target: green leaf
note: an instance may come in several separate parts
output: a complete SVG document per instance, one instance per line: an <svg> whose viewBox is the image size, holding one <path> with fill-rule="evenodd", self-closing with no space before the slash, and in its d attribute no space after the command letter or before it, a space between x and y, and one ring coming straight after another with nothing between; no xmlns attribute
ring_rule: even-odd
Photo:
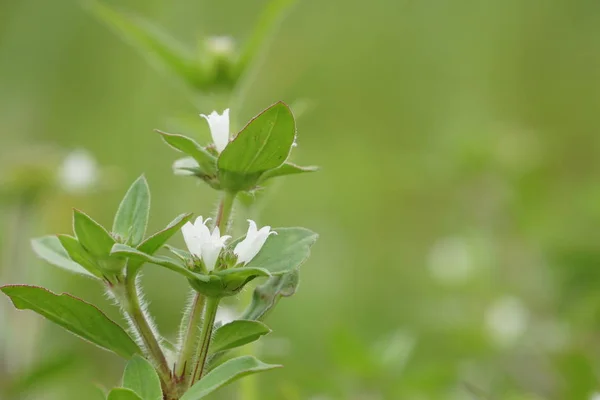
<svg viewBox="0 0 600 400"><path fill-rule="evenodd" d="M215 332L211 342L209 352L214 353L239 347L257 340L262 336L271 332L271 330L264 324L262 322L246 320L237 320L219 327Z"/></svg>
<svg viewBox="0 0 600 400"><path fill-rule="evenodd" d="M102 272L100 272L98 266L91 255L83 248L77 239L71 236L61 234L56 236L57 238L64 249L72 260L93 275L98 277L102 277Z"/></svg>
<svg viewBox="0 0 600 400"><path fill-rule="evenodd" d="M179 231L184 224L190 220L193 214L191 213L179 215L164 228L146 239L137 247L141 252L152 255L166 243L175 233Z"/></svg>
<svg viewBox="0 0 600 400"><path fill-rule="evenodd" d="M316 241L319 235L307 229L294 227L296 228L278 228L273 230L278 234L269 236L266 242L260 251L244 268L261 268L273 275L280 275L291 271L297 268L309 257L311 247ZM233 249L237 243L243 239L243 237L228 245Z"/></svg>
<svg viewBox="0 0 600 400"><path fill-rule="evenodd" d="M147 226L150 207L150 190L143 174L131 185L120 204L114 220L112 231L123 239L125 243L136 247L143 240Z"/></svg>
<svg viewBox="0 0 600 400"><path fill-rule="evenodd" d="M182 135L168 133L158 130L156 130L162 137L164 141L172 147L192 157L199 165L206 175L213 175L216 171L216 158L212 155L195 141L192 139Z"/></svg>
<svg viewBox="0 0 600 400"><path fill-rule="evenodd" d="M319 170L319 167L315 166L310 166L304 167L296 165L292 163L285 163L277 168L265 172L260 178L258 182L260 184L272 178L280 176L291 175L310 172L315 172Z"/></svg>
<svg viewBox="0 0 600 400"><path fill-rule="evenodd" d="M129 389L125 388L115 388L110 391L107 400L146 400L141 397L133 391Z"/></svg>
<svg viewBox="0 0 600 400"><path fill-rule="evenodd" d="M209 278L204 275L196 274L190 270L183 264L177 260L168 257L160 256L153 256L142 252L138 250L123 244L115 244L112 249L111 254L130 258L136 260L153 264L169 269L182 275L189 279L208 282Z"/></svg>
<svg viewBox="0 0 600 400"><path fill-rule="evenodd" d="M140 356L136 355L126 365L123 378L123 387L130 389L139 395L144 400L162 400L163 397L160 380L152 364Z"/></svg>
<svg viewBox="0 0 600 400"><path fill-rule="evenodd" d="M89 7L94 14L137 49L154 64L178 77L188 85L194 88L201 88L205 86L205 74L193 55L170 37L148 22L136 17L126 16L102 3L95 1L88 1Z"/></svg>
<svg viewBox="0 0 600 400"><path fill-rule="evenodd" d="M281 297L287 297L292 296L296 292L299 282L299 271L295 270L291 272L280 276L274 276L270 278L262 285L255 288L251 303L246 309L240 318L248 320L259 320L264 319L266 315L277 303Z"/></svg>
<svg viewBox="0 0 600 400"><path fill-rule="evenodd" d="M63 247L58 237L54 236L45 236L31 240L31 244L34 251L38 256L52 265L68 271L87 276L95 276L77 263L73 261Z"/></svg>
<svg viewBox="0 0 600 400"><path fill-rule="evenodd" d="M15 307L22 310L29 309L43 316L78 336L105 349L112 351L121 356L128 359L140 351L136 344L120 326L108 318L104 313L94 306L82 300L65 293L58 295L46 289L40 287L21 285L7 285L0 288L0 290L10 297Z"/></svg>
<svg viewBox="0 0 600 400"><path fill-rule="evenodd" d="M211 371L199 381L190 388L181 398L181 400L198 400L203 398L220 388L236 380L248 375L281 367L281 365L274 365L264 363L252 356L245 356L228 360Z"/></svg>
<svg viewBox="0 0 600 400"><path fill-rule="evenodd" d="M221 278L222 282L222 286L225 293L224 295L232 295L238 292L249 282L258 277L270 276L270 274L267 270L260 268L254 268L240 267L238 268L231 268L226 270L214 272L213 274Z"/></svg>
<svg viewBox="0 0 600 400"><path fill-rule="evenodd" d="M269 170L274 169L282 165L288 157L294 141L296 132L294 117L289 107L282 102L278 102L265 110L249 122L235 138L227 146L221 154L217 162L221 184L223 188L232 191L248 190L255 186L261 174Z"/></svg>
<svg viewBox="0 0 600 400"><path fill-rule="evenodd" d="M79 242L83 247L93 255L101 257L108 255L115 241L109 233L99 224L86 214L80 211L75 209L73 215L73 223L74 231Z"/></svg>

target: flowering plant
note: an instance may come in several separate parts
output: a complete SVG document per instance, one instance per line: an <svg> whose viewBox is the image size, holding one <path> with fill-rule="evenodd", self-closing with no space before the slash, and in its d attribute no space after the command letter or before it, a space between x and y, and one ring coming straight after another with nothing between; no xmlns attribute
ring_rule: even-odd
<svg viewBox="0 0 600 400"><path fill-rule="evenodd" d="M173 172L195 176L221 192L221 201L214 219L199 216L192 221L192 213L179 215L163 229L151 235L145 235L150 211L150 191L145 177L141 176L129 188L117 210L112 227L109 231L81 210L73 211L73 235L62 234L34 239L33 247L38 256L55 266L93 279L101 283L120 307L129 327L126 331L93 305L67 294L56 294L40 287L21 285L8 285L0 288L12 301L16 308L32 310L80 337L128 360L121 387L112 389L107 395L109 400L127 399L136 400L196 400L243 376L280 367L264 363L252 356L230 357L231 350L257 340L271 330L261 321L280 297L292 295L298 283L298 268L307 258L317 235L306 228L259 228L251 219L246 234L233 240L230 234L232 211L239 193L256 191L268 180L278 176L314 171L314 167L304 168L287 162L296 134L294 117L286 104L279 102L263 111L230 140L228 110L220 115L214 112L206 117L214 142L203 147L190 137L159 132L165 142L187 156L175 162ZM147 264L168 269L186 279L193 294L192 299L181 320L179 342L171 352L143 304L144 293L139 281L140 273ZM221 325L214 323L221 299L239 293L250 282L258 278L267 278L266 282L255 289L255 294L240 318ZM171 247L167 242L180 230L188 250ZM156 254L162 249L168 250L172 256Z"/></svg>

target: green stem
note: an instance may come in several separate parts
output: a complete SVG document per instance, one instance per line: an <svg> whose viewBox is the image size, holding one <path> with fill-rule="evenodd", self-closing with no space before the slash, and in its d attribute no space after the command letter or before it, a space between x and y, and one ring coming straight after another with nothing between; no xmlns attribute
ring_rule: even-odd
<svg viewBox="0 0 600 400"><path fill-rule="evenodd" d="M168 363L160 345L142 309L141 304L136 285L137 271L130 274L128 269L128 275L125 279L125 300L123 305L125 310L142 340L148 357L152 360L162 381L163 389L168 399L175 393L170 369Z"/></svg>
<svg viewBox="0 0 600 400"><path fill-rule="evenodd" d="M174 372L176 379L179 380L182 387L187 389L194 383L194 379L199 369L201 375L206 361L206 354L203 355L203 361L201 358L204 347L207 348L203 351L207 352L214 322L214 315L212 321L208 321L209 313L209 303L203 295L196 293L191 305L188 318L188 322L182 345ZM236 195L235 193L225 192L219 205L215 221L215 226L219 227L221 234L225 234L228 229L230 219ZM197 328L204 308L206 309L201 333L202 337L201 341L198 345ZM191 366L194 361L196 361L195 367L192 371L188 371L188 366ZM214 312L216 317L216 310L218 307L218 300ZM211 323L207 329L207 322Z"/></svg>
<svg viewBox="0 0 600 400"><path fill-rule="evenodd" d="M196 360L196 364L190 384L190 387L201 378L204 372L209 347L214 323L220 300L220 298L208 298L205 305L204 319L203 321L201 334L200 345L197 350Z"/></svg>
<svg viewBox="0 0 600 400"><path fill-rule="evenodd" d="M194 351L197 346L198 336L197 331L205 301L205 297L199 293L196 293L193 301L189 309L187 320L185 335L181 347L177 363L175 366L174 373L177 380L183 383L184 388L189 383L189 374L186 374L188 368L191 364Z"/></svg>
<svg viewBox="0 0 600 400"><path fill-rule="evenodd" d="M217 212L217 216L215 224L219 229L222 235L227 232L236 195L236 193L225 192L221 201Z"/></svg>

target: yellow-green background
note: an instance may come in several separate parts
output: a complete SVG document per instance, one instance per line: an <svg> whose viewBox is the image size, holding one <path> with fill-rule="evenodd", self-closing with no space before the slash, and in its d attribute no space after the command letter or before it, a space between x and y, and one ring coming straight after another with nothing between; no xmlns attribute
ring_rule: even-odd
<svg viewBox="0 0 600 400"><path fill-rule="evenodd" d="M260 377L261 399L408 399L469 399L465 381L500 399L588 399L597 388L600 363L600 117L600 2L589 0L400 0L349 1L299 0L266 49L242 108L234 111L242 122L275 101L308 100L312 108L298 119L298 145L293 156L294 162L323 166L318 174L291 177L280 182L263 203L260 222L274 226L307 226L321 235L309 262L303 266L301 288L295 297L283 300L268 321L278 341L264 341L276 348L261 358L285 364L285 368ZM208 215L216 205L217 195L207 187L170 173L175 155L152 130L172 128L174 120L212 111L196 108L180 85L148 64L144 58L72 0L0 0L0 156L4 173L9 163L42 145L64 150L86 147L106 169L107 183L88 196L69 196L49 190L31 215L30 236L69 231L71 207L81 208L108 226L123 192L134 178L144 171L153 192L151 228L156 230L182 211ZM117 0L108 2L152 20L193 48L201 35L230 35L242 42L248 35L265 1ZM42 387L31 398L84 398L67 389L69 374L81 390L90 382L117 386L123 362L48 324L41 324L37 354L42 358L73 351L80 355L78 365ZM9 283L36 283L98 302L116 319L119 313L105 300L99 285L66 274L40 262L28 251L20 265L2 265L15 270ZM184 280L150 268L145 275L148 300L162 332L173 337L187 291ZM486 309L503 295L519 298L530 312L527 332L511 346L497 347L485 329ZM459 238L472 252L473 271L464 281L449 284L435 279L427 266L432 248L444 238ZM410 354L383 367L372 366L367 349L399 333L415 340ZM2 204L2 244L9 243L14 205L8 198ZM560 345L546 346L550 325L565 330ZM221 392L212 398L235 398L233 392ZM208 142L207 128L194 134Z"/></svg>

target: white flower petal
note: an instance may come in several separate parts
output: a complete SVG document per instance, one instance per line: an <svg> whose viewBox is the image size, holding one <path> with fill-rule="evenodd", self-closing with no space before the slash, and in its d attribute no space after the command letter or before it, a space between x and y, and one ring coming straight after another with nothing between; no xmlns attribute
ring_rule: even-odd
<svg viewBox="0 0 600 400"><path fill-rule="evenodd" d="M202 254L202 243L197 233L195 226L188 221L181 229L186 245L190 253L200 258Z"/></svg>
<svg viewBox="0 0 600 400"><path fill-rule="evenodd" d="M229 109L225 109L221 115L214 111L210 115L200 114L200 115L207 120L211 133L212 138L216 148L219 153L223 151L229 142Z"/></svg>
<svg viewBox="0 0 600 400"><path fill-rule="evenodd" d="M234 254L236 254L238 258L238 263L248 263L258 254L271 233L276 234L276 232L270 231L270 226L266 226L257 231L257 227L255 222L251 220L248 220L249 224L249 228L246 236L234 249Z"/></svg>

